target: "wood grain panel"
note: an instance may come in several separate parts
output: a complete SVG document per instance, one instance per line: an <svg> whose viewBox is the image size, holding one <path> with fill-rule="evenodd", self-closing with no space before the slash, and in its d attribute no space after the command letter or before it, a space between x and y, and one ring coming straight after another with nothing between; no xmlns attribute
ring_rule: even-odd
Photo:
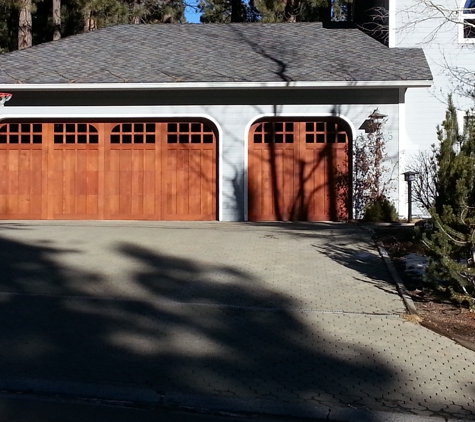
<svg viewBox="0 0 475 422"><path fill-rule="evenodd" d="M217 216L216 198L217 192L216 172L217 168L216 162L217 142L216 136L208 126L198 122L170 124L163 125L166 131L161 138L163 155L163 170L162 174L164 197L163 212L163 218L167 220L215 220Z"/></svg>
<svg viewBox="0 0 475 422"><path fill-rule="evenodd" d="M21 143L23 134L23 133L17 124L18 129L13 132L12 137L17 137L18 141L11 143L7 141L7 137L11 132L5 131L8 135L4 135L3 142L0 147L0 219L33 219L41 218L42 209L41 194L42 167L42 160L41 145L33 145L30 143ZM26 134L23 139L28 141L29 134ZM2 125L5 130L8 125Z"/></svg>
<svg viewBox="0 0 475 422"><path fill-rule="evenodd" d="M52 209L52 218L57 219L99 219L99 172L101 165L99 161L99 151L97 147L92 148L83 146L59 145L55 144L50 153L49 164L50 168L48 182L48 196Z"/></svg>

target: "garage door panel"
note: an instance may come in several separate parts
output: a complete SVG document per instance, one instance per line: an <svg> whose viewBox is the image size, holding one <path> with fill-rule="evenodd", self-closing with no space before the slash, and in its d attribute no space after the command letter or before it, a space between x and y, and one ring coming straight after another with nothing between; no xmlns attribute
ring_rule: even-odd
<svg viewBox="0 0 475 422"><path fill-rule="evenodd" d="M36 149L31 151L32 156L31 167L31 181L32 179L31 188L31 194L40 197L42 196L43 186L42 181L43 175L42 177L43 171L43 153L40 149ZM41 199L39 203L35 201L41 209Z"/></svg>
<svg viewBox="0 0 475 422"><path fill-rule="evenodd" d="M216 196L215 188L216 184L216 176L215 167L216 155L214 149L206 149L201 151L200 160L201 169L200 173L204 176L200 178L201 188L198 196L198 190L196 195L201 207L200 212L209 219L214 218L212 217L216 212L216 204L215 200Z"/></svg>
<svg viewBox="0 0 475 422"><path fill-rule="evenodd" d="M189 158L190 152L187 150L178 150L177 153L176 168L175 170L177 174L175 190L176 194L176 211L178 215L185 215L189 214L189 170L190 172L189 163Z"/></svg>
<svg viewBox="0 0 475 422"><path fill-rule="evenodd" d="M336 211L338 219L344 219L348 218L347 212L349 197L349 189L347 177L348 173L348 151L347 147L343 145L339 145L335 150L334 160L335 158L334 168L336 169L333 189L336 191L336 205L337 203Z"/></svg>
<svg viewBox="0 0 475 422"><path fill-rule="evenodd" d="M30 151L21 150L19 153L18 170L17 174L18 178L18 194L21 196L28 196L30 192L30 188L32 180L31 179L32 174L31 169L31 155ZM23 200L19 203L23 204Z"/></svg>
<svg viewBox="0 0 475 422"><path fill-rule="evenodd" d="M21 145L13 145L8 149L0 149L0 172L1 176L0 189L1 202L0 209L0 218L6 218L10 215L14 218L34 218L41 214L41 196L38 197L38 184L41 179L41 151L19 144Z"/></svg>
<svg viewBox="0 0 475 422"><path fill-rule="evenodd" d="M207 158L209 158L209 154L206 154L206 151L190 151L189 164L190 171L188 177L188 197L189 206L188 213L192 215L197 215L203 212L206 213L202 199L202 195L209 195L208 187L209 179L206 170Z"/></svg>
<svg viewBox="0 0 475 422"><path fill-rule="evenodd" d="M144 150L143 190L144 194L143 203L143 215L156 216L157 219L161 219L161 212L160 208L161 200L161 188L160 184L161 176L161 166L156 164L160 162L160 157L159 152L152 150Z"/></svg>
<svg viewBox="0 0 475 422"><path fill-rule="evenodd" d="M304 195L306 203L305 203L307 211L307 218L311 220L328 220L327 205L328 205L327 192L327 170L325 153L323 149L306 149L306 155L307 159L306 163L305 178L306 182Z"/></svg>
<svg viewBox="0 0 475 422"><path fill-rule="evenodd" d="M106 159L107 167L105 188L106 196L118 196L120 192L120 181L119 177L120 173L120 150L110 150Z"/></svg>
<svg viewBox="0 0 475 422"><path fill-rule="evenodd" d="M120 197L121 196L112 194L106 196L104 201L105 211L106 209L105 218L108 219L112 219L119 214L120 205L119 203Z"/></svg>
<svg viewBox="0 0 475 422"><path fill-rule="evenodd" d="M251 188L253 197L250 209L250 219L271 220L279 219L290 220L296 211L298 195L298 175L299 161L294 147L289 147L275 146L273 147L266 146L252 152L252 158L249 163L250 170L249 177L250 180L261 180Z"/></svg>
<svg viewBox="0 0 475 422"><path fill-rule="evenodd" d="M48 189L50 193L49 197L51 202L53 218L63 219L90 218L97 218L99 209L99 171L94 169L99 169L99 156L100 154L98 149L87 149L82 146L75 149L69 145L64 147L55 147L51 154L50 164L53 169L48 180Z"/></svg>
<svg viewBox="0 0 475 422"><path fill-rule="evenodd" d="M87 166L88 156L87 151L83 150L78 150L76 153L76 187L75 192L71 192L72 195L76 195L80 197L87 197L87 185L88 177ZM81 209L85 210L86 209L84 200L84 205Z"/></svg>
<svg viewBox="0 0 475 422"><path fill-rule="evenodd" d="M19 196L17 195L10 195L7 200L7 212L12 215L16 215L21 216L18 205L19 203Z"/></svg>

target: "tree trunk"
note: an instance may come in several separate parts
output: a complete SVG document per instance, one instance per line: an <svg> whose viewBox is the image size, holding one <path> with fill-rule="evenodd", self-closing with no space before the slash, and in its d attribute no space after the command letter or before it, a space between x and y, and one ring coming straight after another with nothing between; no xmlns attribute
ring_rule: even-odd
<svg viewBox="0 0 475 422"><path fill-rule="evenodd" d="M231 0L231 21L232 23L241 22L243 21L242 12L242 5L241 0Z"/></svg>
<svg viewBox="0 0 475 422"><path fill-rule="evenodd" d="M95 19L93 14L92 11L87 9L84 13L84 32L89 32L93 31L97 29L96 19Z"/></svg>
<svg viewBox="0 0 475 422"><path fill-rule="evenodd" d="M130 23L136 25L138 25L140 22L139 14L141 7L140 0L134 0L132 11L132 18Z"/></svg>
<svg viewBox="0 0 475 422"><path fill-rule="evenodd" d="M18 49L21 50L32 46L32 14L31 16L32 0L22 0L19 13L18 41Z"/></svg>
<svg viewBox="0 0 475 422"><path fill-rule="evenodd" d="M54 29L53 36L53 40L59 40L61 37L61 0L52 0L53 10L53 23Z"/></svg>
<svg viewBox="0 0 475 422"><path fill-rule="evenodd" d="M299 13L299 11L301 4L300 0L286 0L285 3L284 17L284 21L287 22L293 23L297 21L297 16Z"/></svg>

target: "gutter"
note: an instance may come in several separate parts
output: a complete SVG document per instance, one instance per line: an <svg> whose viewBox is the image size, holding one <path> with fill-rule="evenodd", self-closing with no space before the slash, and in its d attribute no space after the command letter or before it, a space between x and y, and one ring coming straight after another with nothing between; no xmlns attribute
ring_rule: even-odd
<svg viewBox="0 0 475 422"><path fill-rule="evenodd" d="M132 91L190 89L264 89L272 88L277 89L297 88L316 89L341 88L393 88L428 87L432 86L433 80L402 80L398 81L324 81L304 82L300 81L280 82L210 82L168 83L76 83L36 84L0 84L0 91L77 91L81 90L102 91L112 91L123 90Z"/></svg>

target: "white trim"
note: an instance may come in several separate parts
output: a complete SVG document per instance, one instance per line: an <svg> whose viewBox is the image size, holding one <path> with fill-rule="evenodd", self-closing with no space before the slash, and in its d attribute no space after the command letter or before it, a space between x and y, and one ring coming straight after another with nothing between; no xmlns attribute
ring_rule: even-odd
<svg viewBox="0 0 475 422"><path fill-rule="evenodd" d="M407 213L404 209L403 205L406 204L405 194L406 184L404 177L401 173L407 169L405 169L406 159L406 142L407 138L406 127L406 114L405 93L405 89L400 89L399 95L398 114L398 171L399 175L398 180L398 214L401 216L407 216Z"/></svg>
<svg viewBox="0 0 475 422"><path fill-rule="evenodd" d="M75 109L82 109L86 112L79 115L77 111L73 113L65 107L36 107L20 108L24 110L32 109L33 111L22 112L17 109L19 108L7 107L0 109L0 124L2 120L11 119L20 119L24 120L29 118L54 120L55 118L62 119L107 119L119 121L123 118L164 119L174 119L178 118L197 119L205 119L213 123L217 129L218 133L218 141L217 145L218 153L218 173L217 178L218 204L217 217L218 221L223 221L223 176L222 172L223 164L223 131L221 126L215 118L206 114L194 113L180 113L174 114L150 113L150 107L125 107L117 106L115 107L108 107L108 113L91 111L93 110L99 110L104 107L75 107ZM119 110L125 112L122 114L116 114ZM57 109L61 109L58 113Z"/></svg>
<svg viewBox="0 0 475 422"><path fill-rule="evenodd" d="M352 133L350 135L353 139L350 140L351 144L356 134L356 129L351 120L345 116L340 114L330 113L281 113L278 112L274 113L262 113L255 116L246 124L244 134L244 149L245 147L244 156L244 190L243 188L244 196L244 221L248 221L248 167L249 145L249 133L252 126L257 121L264 118L302 118L306 117L310 118L329 117L336 117L345 121L349 126Z"/></svg>
<svg viewBox="0 0 475 422"><path fill-rule="evenodd" d="M203 83L199 82L187 83L93 83L75 84L71 83L59 84L0 84L0 91L5 91L14 93L16 91L70 91L87 90L96 91L131 90L164 90L187 89L235 89L268 88L333 88L337 87L348 88L366 88L371 87L375 88L379 87L383 88L390 87L428 87L432 86L432 80L402 80L398 81L313 81L303 82L299 81L291 82L215 82Z"/></svg>

